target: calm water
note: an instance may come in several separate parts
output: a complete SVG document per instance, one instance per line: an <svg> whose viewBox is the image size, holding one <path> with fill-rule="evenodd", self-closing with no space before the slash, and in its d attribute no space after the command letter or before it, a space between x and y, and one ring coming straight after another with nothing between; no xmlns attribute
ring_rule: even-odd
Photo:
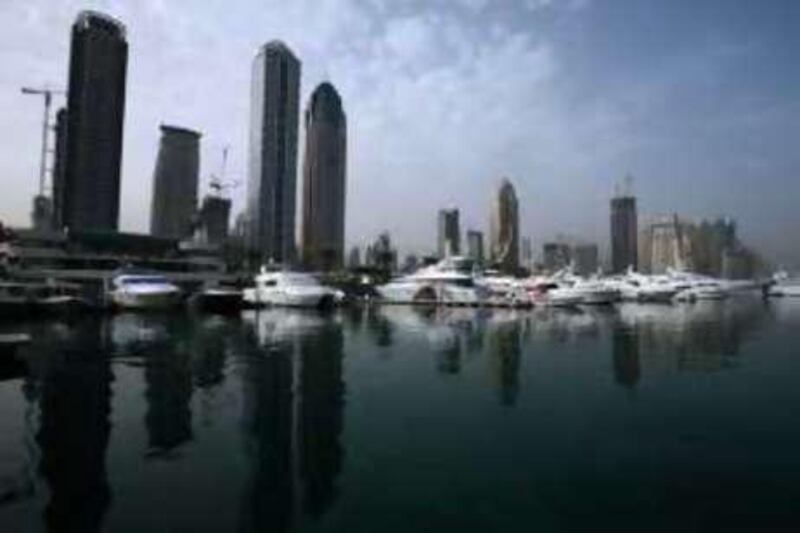
<svg viewBox="0 0 800 533"><path fill-rule="evenodd" d="M3 364L0 381L0 531L129 531L133 532L270 531L565 531L574 530L659 531L800 529L800 302L763 303L757 300L688 306L630 306L585 312L485 312L466 310L427 312L405 308L351 310L332 315L281 311L244 314L241 318L123 315L102 319L0 325L0 331L29 331L34 342L16 352L25 365Z"/></svg>

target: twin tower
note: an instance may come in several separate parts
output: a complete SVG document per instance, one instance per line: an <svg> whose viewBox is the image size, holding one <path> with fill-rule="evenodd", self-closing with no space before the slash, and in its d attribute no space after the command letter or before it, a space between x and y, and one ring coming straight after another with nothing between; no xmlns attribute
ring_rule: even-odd
<svg viewBox="0 0 800 533"><path fill-rule="evenodd" d="M300 259L305 266L318 270L329 270L341 267L343 262L346 190L346 120L339 94L330 83L324 82L313 91L305 115L306 136L303 169L301 237L301 257L297 258L296 232L297 164L299 111L300 61L283 42L273 41L261 47L253 63L251 94L249 143L246 241L252 258L263 263L272 262L290 264Z"/></svg>

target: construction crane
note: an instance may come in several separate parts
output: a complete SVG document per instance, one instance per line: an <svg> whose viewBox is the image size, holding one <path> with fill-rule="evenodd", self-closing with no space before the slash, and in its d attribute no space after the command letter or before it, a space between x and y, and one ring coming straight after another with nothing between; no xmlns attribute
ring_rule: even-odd
<svg viewBox="0 0 800 533"><path fill-rule="evenodd" d="M227 145L223 147L221 172L218 176L211 174L209 182L209 187L217 196L222 196L224 190L237 188L240 182L236 181L225 181L225 177L229 147Z"/></svg>
<svg viewBox="0 0 800 533"><path fill-rule="evenodd" d="M47 169L48 138L50 109L53 95L58 94L66 94L64 90L53 89L46 86L41 88L22 87L21 92L26 95L36 95L43 96L44 100L44 114L42 126L42 142L40 159L39 180L39 195L43 196L45 192L45 185Z"/></svg>

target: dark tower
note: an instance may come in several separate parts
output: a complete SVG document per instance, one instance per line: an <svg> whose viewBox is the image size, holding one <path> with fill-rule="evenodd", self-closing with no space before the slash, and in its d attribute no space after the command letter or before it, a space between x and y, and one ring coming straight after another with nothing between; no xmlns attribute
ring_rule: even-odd
<svg viewBox="0 0 800 533"><path fill-rule="evenodd" d="M99 12L85 11L79 14L72 28L68 97L66 164L63 197L63 225L76 230L116 231L118 224L123 122L124 116L126 73L128 48L124 25L112 18Z"/></svg>
<svg viewBox="0 0 800 533"><path fill-rule="evenodd" d="M346 193L346 119L339 94L330 83L325 82L319 85L312 94L305 115L306 138L303 174L303 218L302 229L303 261L309 267L320 270L330 270L343 267Z"/></svg>
<svg viewBox="0 0 800 533"><path fill-rule="evenodd" d="M612 271L616 273L624 272L628 267L638 268L638 229L636 199L631 196L621 196L611 199L611 237Z"/></svg>
<svg viewBox="0 0 800 533"><path fill-rule="evenodd" d="M293 262L295 252L295 222L297 155L297 135L299 111L300 62L288 47L280 41L273 41L262 46L253 63L251 87L249 166L248 189L248 247L252 256L259 261L264 262L272 260L280 263Z"/></svg>
<svg viewBox="0 0 800 533"><path fill-rule="evenodd" d="M199 161L199 147L200 133L186 129L162 124L161 129L162 135L154 175L150 230L153 236L181 239L190 236L192 229L192 221L197 209L197 200Z"/></svg>

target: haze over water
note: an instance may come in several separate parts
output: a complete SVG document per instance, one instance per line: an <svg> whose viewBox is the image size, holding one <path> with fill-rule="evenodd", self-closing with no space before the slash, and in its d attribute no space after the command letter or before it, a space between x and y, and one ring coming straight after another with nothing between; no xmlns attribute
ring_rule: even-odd
<svg viewBox="0 0 800 533"><path fill-rule="evenodd" d="M658 531L795 529L800 523L800 428L800 365L796 357L800 308L797 302L746 300L721 304L660 307L634 306L579 312L490 312L462 309L432 311L404 308L351 310L329 315L284 311L253 312L236 318L120 314L110 318L14 325L33 335L33 343L19 350L23 366L4 369L0 389L0 523L3 531L214 531L603 530Z"/></svg>

